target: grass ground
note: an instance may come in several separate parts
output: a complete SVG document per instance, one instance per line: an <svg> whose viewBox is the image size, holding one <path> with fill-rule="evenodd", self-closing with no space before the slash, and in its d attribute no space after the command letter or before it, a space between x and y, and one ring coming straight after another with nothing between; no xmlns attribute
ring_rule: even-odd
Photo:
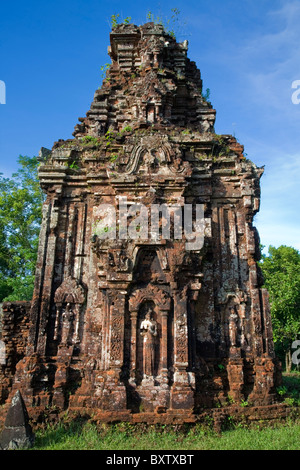
<svg viewBox="0 0 300 470"><path fill-rule="evenodd" d="M36 441L33 450L149 450L157 451L164 450L286 450L300 450L300 418L272 427L258 425L250 429L236 425L218 435L209 428L204 428L199 425L177 431L169 427L157 427L153 426L138 428L126 423L99 426L83 421L62 422L58 425L36 432ZM300 407L300 373L284 375L283 383L279 390L282 401L296 408Z"/></svg>
<svg viewBox="0 0 300 470"><path fill-rule="evenodd" d="M137 432L128 426L114 425L106 429L97 429L95 425L74 423L68 426L61 425L55 428L50 428L46 431L37 433L36 438L35 450L146 450L254 450L300 450L300 423L289 423L273 428L253 429L238 428L226 431L220 435L195 428L185 433L166 430L149 429L142 432Z"/></svg>

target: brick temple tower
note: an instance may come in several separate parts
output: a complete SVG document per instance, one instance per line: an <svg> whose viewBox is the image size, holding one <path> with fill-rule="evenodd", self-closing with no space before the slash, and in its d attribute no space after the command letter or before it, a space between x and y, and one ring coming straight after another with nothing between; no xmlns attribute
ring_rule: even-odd
<svg viewBox="0 0 300 470"><path fill-rule="evenodd" d="M232 135L216 135L214 130L215 110L203 96L200 72L187 55L188 41L179 43L165 32L162 26L149 23L142 26L118 25L110 35L109 54L112 62L102 86L96 91L90 109L75 127L74 139L56 142L51 150L41 149L39 175L45 195L34 294L31 306L29 334L25 356L17 365L12 393L19 388L28 407L43 408L52 404L60 409L81 410L91 409L125 418L131 413L196 413L202 408L225 403L228 399L266 405L273 402L278 370L274 354L268 295L262 287L262 279L257 263L260 254L258 234L252 223L260 203L260 180L263 170L244 158L243 148ZM190 243L183 224L189 219L185 207L191 208L193 234L199 234L200 243ZM153 208L158 210L156 231L147 218ZM164 231L166 227L170 229L169 238ZM121 215L122 203L126 210Z"/></svg>

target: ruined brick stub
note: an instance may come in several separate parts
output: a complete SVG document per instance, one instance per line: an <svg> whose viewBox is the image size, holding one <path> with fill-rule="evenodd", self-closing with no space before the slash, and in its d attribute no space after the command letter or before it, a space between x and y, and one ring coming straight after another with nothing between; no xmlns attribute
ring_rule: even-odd
<svg viewBox="0 0 300 470"><path fill-rule="evenodd" d="M96 93L90 109L75 128L74 139L56 142L51 150L41 149L39 177L47 197L44 204L34 293L31 311L31 324L26 355L17 366L15 381L29 407L43 408L48 405L77 410L95 409L125 417L128 412L170 413L185 414L231 400L247 400L254 404L268 404L273 402L278 370L274 354L268 295L263 285L257 262L259 258L259 238L252 222L260 201L260 180L263 170L244 158L242 146L230 135L219 136L214 133L215 110L202 96L202 83L199 70L187 57L187 41L178 43L164 32L162 27L149 23L142 26L120 25L111 32L109 53L112 63L102 86ZM166 214L159 220L160 236L153 236L148 226L145 232L137 207L176 207L182 215L187 204L194 208L198 205L204 209L200 225L192 228L203 235L205 243L187 248L187 237L174 236L183 226L187 216L171 219L171 237L161 236L168 220ZM125 221L121 221L120 202L135 209ZM120 236L125 223L126 229L136 227L131 238Z"/></svg>
<svg viewBox="0 0 300 470"><path fill-rule="evenodd" d="M0 403L3 403L8 397L12 384L16 369L17 363L25 356L27 340L29 328L29 318L31 303L29 302L19 301L21 302L4 302L1 307L0 326Z"/></svg>

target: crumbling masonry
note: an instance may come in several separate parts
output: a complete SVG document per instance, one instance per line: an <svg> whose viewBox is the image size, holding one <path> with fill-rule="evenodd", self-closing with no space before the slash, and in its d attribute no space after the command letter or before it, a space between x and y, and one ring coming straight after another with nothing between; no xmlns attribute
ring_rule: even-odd
<svg viewBox="0 0 300 470"><path fill-rule="evenodd" d="M180 416L184 420L205 408L223 405L231 401L265 405L273 404L279 370L274 354L268 295L262 287L262 279L257 263L259 256L259 238L252 222L260 203L260 180L263 170L244 157L243 148L232 135L216 135L214 131L215 111L202 94L202 81L196 65L187 58L187 40L179 44L158 25L148 23L142 26L119 25L111 32L109 52L112 61L103 84L96 92L90 109L75 128L74 139L56 142L51 150L41 149L39 179L45 194L34 294L32 299L26 352L15 368L14 380L2 382L2 397L12 396L19 389L29 410L42 410L48 407L86 412L92 410L100 415L128 419L134 415ZM172 234L184 220L170 217L171 237L154 236L140 227L139 213L129 212L130 207L183 207L187 205L204 208L201 224L203 243L188 249L186 236L175 238ZM127 226L136 224L136 236L120 238L120 201L127 201ZM161 232L168 221L165 214L158 220ZM103 205L108 207L103 228Z"/></svg>

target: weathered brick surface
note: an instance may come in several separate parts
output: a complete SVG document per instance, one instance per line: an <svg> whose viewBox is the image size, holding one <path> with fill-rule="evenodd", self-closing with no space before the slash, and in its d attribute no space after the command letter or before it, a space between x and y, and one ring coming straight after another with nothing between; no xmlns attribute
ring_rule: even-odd
<svg viewBox="0 0 300 470"><path fill-rule="evenodd" d="M73 411L95 410L102 419L164 420L192 420L206 407L222 406L231 401L246 401L257 406L273 404L281 371L274 354L268 298L257 263L259 256L259 238L252 219L259 209L261 169L244 157L243 148L232 135L217 136L214 131L215 110L202 96L202 81L196 65L187 58L187 42L178 43L159 26L149 23L141 27L123 25L113 29L109 52L112 62L103 85L95 94L90 110L75 128L74 139L56 142L51 150L41 149L40 182L47 196L44 204L35 285L30 316L31 321L26 356L17 364L13 389L20 387L27 406L37 414L48 406ZM204 212L197 233L203 230L204 244L187 249L187 238L174 237L174 231L184 228L183 220L171 218L171 236L152 237L150 230L145 231L138 211L132 212L124 223L120 218L120 202L126 198L128 205L141 204L149 210L155 205L176 206L183 213L185 205L202 205ZM121 228L135 227L135 237L121 237ZM168 221L166 215L159 220L161 231ZM144 236L138 238L139 229Z"/></svg>
<svg viewBox="0 0 300 470"><path fill-rule="evenodd" d="M5 346L5 352L2 365L0 363L0 402L3 403L5 401L9 394L16 368L16 364L25 356L29 325L30 302L23 302L6 302L2 304L1 327L1 333L0 338Z"/></svg>

